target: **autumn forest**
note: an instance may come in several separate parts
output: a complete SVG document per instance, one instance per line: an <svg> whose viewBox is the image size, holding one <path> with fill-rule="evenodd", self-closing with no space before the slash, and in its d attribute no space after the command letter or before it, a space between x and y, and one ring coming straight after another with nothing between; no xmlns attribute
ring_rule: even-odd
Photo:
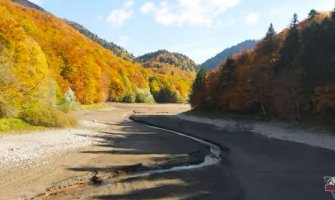
<svg viewBox="0 0 335 200"><path fill-rule="evenodd" d="M146 68L142 63L135 60L127 59L119 53L115 53L107 44L103 46L94 41L94 38L85 36L76 29L67 24L70 22L58 18L47 12L23 6L8 0L1 0L0 7L0 63L1 67L0 90L0 118L5 119L19 118L33 125L54 126L67 126L72 121L64 122L64 111L68 112L75 103L90 104L108 101L149 103L160 102L173 102L177 103L187 102L191 84L195 76L194 66L187 70L168 62L167 58L165 62L161 62L160 66L151 68L148 64L156 62L155 58L146 61ZM121 51L120 47L115 46L116 50ZM51 119L44 119L46 115Z"/></svg>
<svg viewBox="0 0 335 200"><path fill-rule="evenodd" d="M335 114L335 13L322 13L312 10L307 19L299 21L298 16L294 15L287 29L277 32L271 24L264 38L258 42L255 48L232 55L217 68L210 71L199 69L195 63L185 55L164 50L146 54L137 58L122 48L97 36L81 25L71 21L58 18L43 10L27 7L8 0L0 0L0 120L15 120L37 126L65 127L75 124L75 120L67 113L80 104L91 104L109 101L133 103L190 103L195 110L217 111L224 113L230 113L260 115L263 119L306 120L312 118L334 120Z"/></svg>
<svg viewBox="0 0 335 200"><path fill-rule="evenodd" d="M265 36L253 50L239 53L230 57L215 70L207 72L203 69L198 72L192 92L190 101L193 107L199 110L213 110L225 113L236 113L260 116L263 119L276 119L300 121L314 119L333 122L335 115L335 37L335 11L330 14L322 13L312 10L308 18L299 22L298 15L294 15L288 28L278 33L274 29L272 23Z"/></svg>

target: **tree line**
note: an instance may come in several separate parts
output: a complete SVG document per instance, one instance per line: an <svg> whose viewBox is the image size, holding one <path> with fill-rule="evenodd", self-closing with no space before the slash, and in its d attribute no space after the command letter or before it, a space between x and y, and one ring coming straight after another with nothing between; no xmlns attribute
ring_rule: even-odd
<svg viewBox="0 0 335 200"><path fill-rule="evenodd" d="M277 118L291 120L305 120L311 118L329 119L333 121L335 114L335 10L331 13L319 13L315 10L311 10L307 19L299 22L295 13L288 28L277 34L271 23L265 36L257 45L254 50L242 52L230 57L215 70L208 72L204 69L200 70L193 85L190 97L190 102L193 108L201 110L214 110L222 112L228 112L246 114L257 114L266 119Z"/></svg>
<svg viewBox="0 0 335 200"><path fill-rule="evenodd" d="M159 73L138 63L126 60L116 55L112 50L92 40L99 39L93 35L89 38L79 32L62 20L46 12L34 9L6 0L0 0L0 126L0 131L3 119L18 119L33 125L52 126L62 127L73 123L73 119L66 119L64 111L69 112L74 104L90 104L108 101L127 102L186 102L195 73L173 70L169 73ZM118 49L126 54L124 50Z"/></svg>

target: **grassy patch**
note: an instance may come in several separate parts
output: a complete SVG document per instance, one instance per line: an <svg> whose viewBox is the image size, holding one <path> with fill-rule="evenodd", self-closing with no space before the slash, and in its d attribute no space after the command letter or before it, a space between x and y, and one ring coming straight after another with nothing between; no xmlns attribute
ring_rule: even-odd
<svg viewBox="0 0 335 200"><path fill-rule="evenodd" d="M109 106L105 103L100 103L98 104L94 104L84 105L80 105L78 106L78 110L98 110L103 109L108 107Z"/></svg>
<svg viewBox="0 0 335 200"><path fill-rule="evenodd" d="M35 126L31 125L23 120L19 119L9 118L8 119L4 118L2 119L0 119L0 134L8 133L12 132L21 131L27 132L25 131L43 130L46 128L39 126Z"/></svg>
<svg viewBox="0 0 335 200"><path fill-rule="evenodd" d="M23 110L21 111L20 118L32 125L37 126L51 127L62 128L66 127L75 126L77 123L76 119L72 116L63 112L60 111L53 107L46 104L29 104L25 105Z"/></svg>

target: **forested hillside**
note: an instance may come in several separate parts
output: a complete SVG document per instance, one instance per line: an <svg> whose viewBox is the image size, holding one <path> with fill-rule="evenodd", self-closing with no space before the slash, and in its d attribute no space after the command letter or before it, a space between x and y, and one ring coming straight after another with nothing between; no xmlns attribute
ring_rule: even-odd
<svg viewBox="0 0 335 200"><path fill-rule="evenodd" d="M182 54L178 53L172 53L166 50L160 50L155 52L149 53L146 54L137 58L137 61L141 63L146 67L148 68L152 68L157 70L163 68L166 66L178 67L179 68L186 71L195 71L196 66L195 62L186 56Z"/></svg>
<svg viewBox="0 0 335 200"><path fill-rule="evenodd" d="M60 124L43 122L46 117L63 119L62 113L58 110L68 106L69 100L77 103L88 104L102 102L106 100L132 102L154 102L153 96L157 102L182 102L187 100L192 77L180 77L157 73L140 65L125 60L115 55L109 50L94 42L70 26L62 20L48 13L20 5L8 0L0 0L0 63L1 67L0 88L0 115L1 119L10 118L19 118L33 124L40 125L60 126ZM35 120L34 117L41 117Z"/></svg>
<svg viewBox="0 0 335 200"><path fill-rule="evenodd" d="M143 56L138 58L135 57L124 49L120 47L112 42L108 42L90 31L83 26L75 22L65 20L67 23L93 41L110 50L116 55L126 60L130 61L134 63L138 62L147 68L154 71L156 74L155 76L150 78L149 81L150 90L156 102L162 102L160 103L169 102L186 102L188 99L188 94L190 90L190 86L195 76L195 63L190 59L187 56L176 53L172 53L165 51L159 51L155 53L145 55L151 55L152 57ZM179 77L176 79L172 79L168 77Z"/></svg>
<svg viewBox="0 0 335 200"><path fill-rule="evenodd" d="M209 70L213 69L217 67L229 57L242 51L243 50L249 50L255 47L255 46L257 42L256 40L247 40L245 41L240 43L236 45L226 49L221 52L212 58L209 59L199 66L202 68L205 68Z"/></svg>
<svg viewBox="0 0 335 200"><path fill-rule="evenodd" d="M112 42L109 42L101 38L95 34L93 33L85 27L80 24L77 23L69 20L65 20L65 22L69 24L71 26L76 29L81 33L90 39L99 44L107 49L111 50L113 53L119 57L123 58L125 60L130 61L134 61L135 59L135 57L130 53L123 48L119 46Z"/></svg>
<svg viewBox="0 0 335 200"><path fill-rule="evenodd" d="M39 10L44 11L45 11L44 9L37 5L27 0L12 0L12 1L28 7Z"/></svg>
<svg viewBox="0 0 335 200"><path fill-rule="evenodd" d="M280 33L276 33L272 25L269 28L264 39L258 43L254 50L237 54L231 57L217 69L208 73L204 70L200 71L193 86L193 91L190 98L192 106L197 109L208 109L221 111L248 114L259 114L268 119L273 118L300 120L305 120L309 118L334 120L335 112L335 11L330 15L326 13L319 13L313 10L309 13L309 18L299 23L297 15L294 16L289 27Z"/></svg>

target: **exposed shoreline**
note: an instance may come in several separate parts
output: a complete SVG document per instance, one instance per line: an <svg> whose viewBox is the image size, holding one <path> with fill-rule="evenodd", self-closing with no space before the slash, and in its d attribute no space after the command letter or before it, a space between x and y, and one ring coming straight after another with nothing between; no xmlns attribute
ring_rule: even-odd
<svg viewBox="0 0 335 200"><path fill-rule="evenodd" d="M81 134L78 129L74 129L69 138L59 130L55 132L43 132L47 138L46 145L40 145L38 141L44 141L38 133L30 133L26 135L16 135L3 137L35 137L23 147L13 151L14 154L25 149L29 150L28 154L35 151L27 144L44 148L54 148L49 143L56 143L57 148L66 147L68 139L74 142L78 147L74 149L65 148L64 151L37 154L37 164L27 164L27 167L14 166L9 170L0 170L5 175L0 183L0 199L44 199L75 199L182 199L186 198L199 199L249 199L254 200L265 199L271 196L274 200L303 198L308 199L320 199L330 196L318 187L323 185L323 176L333 174L335 169L334 152L321 148L314 148L310 146L264 136L260 133L255 133L253 124L247 126L238 122L224 123L210 119L205 123L203 118L189 119L181 119L182 113L191 109L185 105L110 104L112 108L78 113L77 118L85 124L89 132ZM204 145L190 139L173 134L160 129L154 129L127 119L131 114L136 119L147 124L177 132L215 144L223 149L223 159L218 163L200 168L195 167L190 170L169 170L173 168L188 168L184 165L201 165L210 149ZM262 127L257 130L267 130L274 131L273 127L266 129ZM44 164L44 157L50 163ZM63 142L58 142L54 137L58 138ZM98 185L91 185L92 181ZM257 181L261 184L253 184Z"/></svg>
<svg viewBox="0 0 335 200"><path fill-rule="evenodd" d="M95 111L87 111L78 113L78 119L86 125L79 129L63 129L28 133L24 135L13 135L1 137L2 141L11 140L11 146L2 146L8 151L15 146L21 146L6 155L3 150L0 155L9 157L5 168L5 163L0 164L0 172L5 175L0 183L0 199L29 199L33 198L70 199L76 197L94 199L104 199L106 195L117 197L135 192L138 198L146 198L147 192L151 195L156 194L155 190L149 191L150 188L169 187L170 189L158 192L156 195L170 196L170 199L178 199L182 197L208 195L204 188L216 195L223 188L209 186L214 177L203 174L209 173L220 166L215 159L211 161L210 156L215 156L209 147L185 137L186 138L161 130L156 130L141 124L127 120L127 117L133 113L165 113L176 114L189 109L188 105L142 105L114 104L112 108ZM222 169L216 178L216 183L225 183L230 179L224 178L226 172ZM101 186L93 186L89 184L93 178L103 182ZM225 195L232 195L227 187ZM197 180L202 180L200 184L194 181L195 176ZM17 164L13 163L18 155L21 159L17 159ZM195 185L190 188L183 188L187 185ZM174 197L169 195L176 192ZM175 187L179 188L177 193ZM136 193L143 190L141 194Z"/></svg>
<svg viewBox="0 0 335 200"><path fill-rule="evenodd" d="M79 123L83 126L80 128L56 129L52 130L38 131L22 134L5 135L0 137L0 168L22 167L26 165L37 165L43 162L47 165L48 161L43 161L51 156L60 155L66 152L82 147L94 144L98 140L88 136L99 135L94 129L104 126L101 124L90 121L82 120Z"/></svg>
<svg viewBox="0 0 335 200"><path fill-rule="evenodd" d="M228 130L234 132L239 131L248 131L268 137L286 141L294 142L327 149L335 151L335 133L328 131L319 131L300 128L286 123L272 122L267 122L248 120L231 120L211 118L193 115L194 114L181 114L177 115L177 118L184 120L200 123L211 125Z"/></svg>

